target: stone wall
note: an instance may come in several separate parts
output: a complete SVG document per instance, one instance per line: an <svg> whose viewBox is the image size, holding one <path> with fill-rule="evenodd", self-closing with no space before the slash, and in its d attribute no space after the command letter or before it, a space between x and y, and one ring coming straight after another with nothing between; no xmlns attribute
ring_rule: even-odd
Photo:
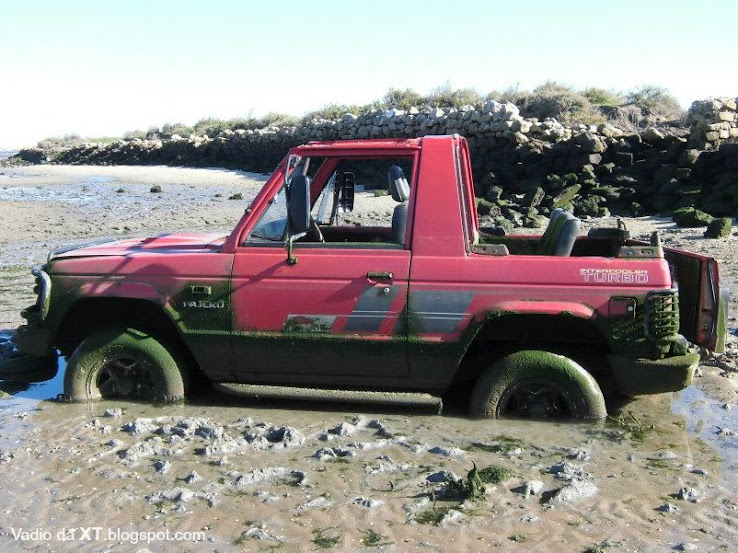
<svg viewBox="0 0 738 553"><path fill-rule="evenodd" d="M571 207L578 216L599 216L609 213L627 215L669 212L679 207L694 206L717 216L738 216L738 135L735 99L720 99L694 102L687 117L689 128L664 130L651 127L639 133L627 133L609 124L564 126L554 119L539 120L523 118L515 105L489 102L480 110L467 105L458 109L434 108L380 111L362 115L346 114L336 121L314 120L298 127L289 127L225 131L214 137L200 136L176 137L166 140L127 140L107 145L87 144L54 154L53 162L80 164L155 164L232 167L252 171L270 172L290 147L313 140L420 137L425 135L459 133L469 140L480 214L499 221L505 219L519 225L539 226L539 215L546 215L552 207Z"/></svg>

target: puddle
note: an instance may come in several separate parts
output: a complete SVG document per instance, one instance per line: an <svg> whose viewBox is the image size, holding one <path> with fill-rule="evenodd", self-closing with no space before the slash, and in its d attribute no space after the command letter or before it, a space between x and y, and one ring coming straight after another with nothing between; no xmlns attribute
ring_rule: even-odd
<svg viewBox="0 0 738 553"><path fill-rule="evenodd" d="M738 435L728 435L738 430L738 412L734 409L730 410L723 408L722 404L708 397L695 386L691 386L673 395L671 406L673 414L684 419L685 429L691 436L698 437L717 450L720 464L720 474L725 484L736 487L735 476L738 467ZM729 434L721 433L721 429L726 429Z"/></svg>

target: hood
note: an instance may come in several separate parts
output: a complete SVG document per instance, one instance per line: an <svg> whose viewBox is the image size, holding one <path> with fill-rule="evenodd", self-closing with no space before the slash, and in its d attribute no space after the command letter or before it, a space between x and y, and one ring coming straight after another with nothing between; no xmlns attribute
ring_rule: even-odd
<svg viewBox="0 0 738 553"><path fill-rule="evenodd" d="M58 248L50 252L48 260L77 257L104 256L123 256L138 253L150 252L154 253L214 252L220 249L227 237L218 233L174 233L145 238L134 238L122 240L106 239Z"/></svg>

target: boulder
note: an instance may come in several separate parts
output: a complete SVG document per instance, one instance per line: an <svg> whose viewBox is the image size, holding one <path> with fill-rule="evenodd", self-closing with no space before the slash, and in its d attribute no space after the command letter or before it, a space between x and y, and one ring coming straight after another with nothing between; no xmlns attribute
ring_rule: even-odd
<svg viewBox="0 0 738 553"><path fill-rule="evenodd" d="M36 164L40 164L48 161L47 155L45 151L41 148L34 147L30 148L21 149L17 155L20 159L26 162Z"/></svg>
<svg viewBox="0 0 738 553"><path fill-rule="evenodd" d="M553 199L553 208L566 208L571 207L572 201L581 188L582 185L576 184L571 186L567 187L559 194Z"/></svg>
<svg viewBox="0 0 738 553"><path fill-rule="evenodd" d="M715 219L711 222L708 225L704 235L707 238L725 238L730 236L732 231L732 219L728 217L724 217Z"/></svg>
<svg viewBox="0 0 738 553"><path fill-rule="evenodd" d="M666 136L658 130L652 126L651 126L646 129L639 134L642 140L648 143L652 143L664 140Z"/></svg>
<svg viewBox="0 0 738 553"><path fill-rule="evenodd" d="M686 207L675 210L672 216L674 221L679 227L694 228L707 226L715 219L712 216L693 207Z"/></svg>

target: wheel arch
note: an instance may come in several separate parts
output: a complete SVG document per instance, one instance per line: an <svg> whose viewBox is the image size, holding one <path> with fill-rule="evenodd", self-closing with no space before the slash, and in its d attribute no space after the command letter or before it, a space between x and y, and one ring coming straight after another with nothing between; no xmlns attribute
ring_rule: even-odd
<svg viewBox="0 0 738 553"><path fill-rule="evenodd" d="M524 313L506 310L502 310L489 313L484 319L466 338L466 342L452 382L457 383L476 379L492 359L523 349L544 349L565 355L586 366L590 365L589 358L594 357L604 357L610 351L609 342L600 324L592 317L588 318L569 311L555 313L528 312Z"/></svg>
<svg viewBox="0 0 738 553"><path fill-rule="evenodd" d="M58 326L55 342L62 354L67 356L92 332L105 327L128 327L135 328L156 337L175 350L178 355L187 366L183 367L192 374L200 371L197 361L180 334L174 322L164 308L153 301L142 299L104 297L106 298L84 298L77 301L67 310Z"/></svg>

